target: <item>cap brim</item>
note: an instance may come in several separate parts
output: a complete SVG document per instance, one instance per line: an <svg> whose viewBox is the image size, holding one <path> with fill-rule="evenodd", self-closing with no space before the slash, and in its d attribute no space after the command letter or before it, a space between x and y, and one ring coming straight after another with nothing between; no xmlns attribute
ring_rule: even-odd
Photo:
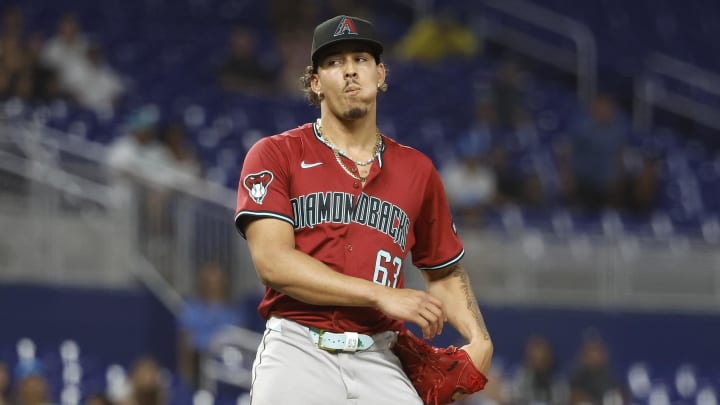
<svg viewBox="0 0 720 405"><path fill-rule="evenodd" d="M317 65L318 61L324 52L334 45L344 42L354 42L363 43L369 46L371 52L375 58L379 60L380 56L383 51L383 47L381 43L377 41L369 39L364 39L344 38L340 38L326 43L315 51L312 55L312 60L313 66Z"/></svg>

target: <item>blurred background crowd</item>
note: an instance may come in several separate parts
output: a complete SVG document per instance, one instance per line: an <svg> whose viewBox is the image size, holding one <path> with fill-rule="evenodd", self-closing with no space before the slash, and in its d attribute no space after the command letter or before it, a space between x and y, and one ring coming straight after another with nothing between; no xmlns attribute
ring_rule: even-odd
<svg viewBox="0 0 720 405"><path fill-rule="evenodd" d="M720 221L720 62L715 51L720 7L712 2L524 0L442 1L191 0L63 1L31 0L0 4L0 240L0 404L248 404L249 368L263 323L254 310L261 292L245 247L231 223L243 154L259 139L313 120L319 112L304 102L298 78L307 64L314 25L340 13L373 20L386 48L389 90L379 98L378 117L381 132L428 154L440 172L468 254L466 263L495 341L496 359L487 389L464 404L716 404L720 389L718 306L720 295ZM422 279L408 266L407 285L418 286ZM445 336L435 344L457 344L457 336Z"/></svg>

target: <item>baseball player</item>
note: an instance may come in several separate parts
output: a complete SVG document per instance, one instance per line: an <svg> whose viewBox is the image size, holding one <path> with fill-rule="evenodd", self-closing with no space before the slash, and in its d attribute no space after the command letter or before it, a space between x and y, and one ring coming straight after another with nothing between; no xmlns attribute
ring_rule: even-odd
<svg viewBox="0 0 720 405"><path fill-rule="evenodd" d="M319 120L258 141L246 155L239 184L235 222L240 233L246 238L258 276L267 288L258 310L268 323L253 366L251 404L423 404L391 349L404 322L417 324L427 340L441 333L446 320L469 342L463 348L479 371L487 372L493 347L466 273L459 263L465 251L455 231L440 178L428 157L381 134L375 123L377 95L386 90L386 70L380 59L383 49L370 22L352 16L337 16L315 27L310 64L303 79L307 98L321 109ZM408 252L426 280L427 291L404 288L404 263Z"/></svg>

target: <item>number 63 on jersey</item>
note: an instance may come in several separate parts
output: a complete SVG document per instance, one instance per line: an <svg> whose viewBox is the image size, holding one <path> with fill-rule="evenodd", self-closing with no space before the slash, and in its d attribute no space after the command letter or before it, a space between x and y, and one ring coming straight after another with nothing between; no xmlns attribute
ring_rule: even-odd
<svg viewBox="0 0 720 405"><path fill-rule="evenodd" d="M403 262L401 258L396 256L394 257L388 252L384 250L379 250L376 257L373 279L374 283L394 288L396 288L401 271Z"/></svg>

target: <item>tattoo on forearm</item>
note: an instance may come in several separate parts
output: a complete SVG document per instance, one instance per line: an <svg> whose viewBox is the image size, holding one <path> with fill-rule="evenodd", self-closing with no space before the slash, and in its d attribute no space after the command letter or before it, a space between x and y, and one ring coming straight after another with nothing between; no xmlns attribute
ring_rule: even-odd
<svg viewBox="0 0 720 405"><path fill-rule="evenodd" d="M452 270L451 276L457 278L461 285L466 301L466 307L473 315L478 325L482 331L485 341L490 339L485 322L480 311L478 304L471 287L469 278L466 272L460 265L456 265Z"/></svg>

